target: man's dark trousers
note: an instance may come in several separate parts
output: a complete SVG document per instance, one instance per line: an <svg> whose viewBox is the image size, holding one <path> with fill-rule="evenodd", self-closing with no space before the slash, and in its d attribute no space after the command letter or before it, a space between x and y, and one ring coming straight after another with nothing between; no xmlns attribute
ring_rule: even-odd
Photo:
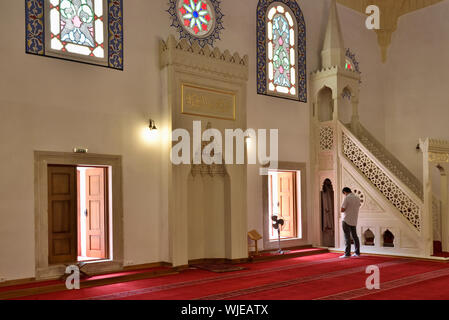
<svg viewBox="0 0 449 320"><path fill-rule="evenodd" d="M355 247L355 254L360 255L360 243L356 230L356 226L351 226L347 224L347 223L343 221L342 224L344 233L345 243L345 255L350 257L351 253L351 234L354 241Z"/></svg>

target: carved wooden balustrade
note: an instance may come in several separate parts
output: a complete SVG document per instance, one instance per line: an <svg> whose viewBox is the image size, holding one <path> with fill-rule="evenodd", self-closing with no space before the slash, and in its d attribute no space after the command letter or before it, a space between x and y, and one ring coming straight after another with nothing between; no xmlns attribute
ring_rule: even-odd
<svg viewBox="0 0 449 320"><path fill-rule="evenodd" d="M366 129L362 129L364 140L359 140L348 127L340 123L338 131L341 138L341 144L340 149L343 156L356 167L361 174L394 206L411 225L415 229L420 232L422 228L422 218L423 202L420 197L416 193L417 188L413 183L411 188L409 182L414 180L403 178L411 173L403 171L405 167L392 157L391 153L381 153L385 148L380 148L380 143L372 140L367 141L368 137Z"/></svg>

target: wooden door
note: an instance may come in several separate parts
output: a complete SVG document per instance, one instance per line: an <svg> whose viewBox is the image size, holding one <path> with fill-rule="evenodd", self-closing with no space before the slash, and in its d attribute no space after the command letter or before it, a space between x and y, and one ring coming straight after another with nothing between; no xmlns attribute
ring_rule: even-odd
<svg viewBox="0 0 449 320"><path fill-rule="evenodd" d="M335 237L334 214L334 192L331 180L330 179L326 179L323 184L321 195L321 212L322 230L322 242L323 246L330 247L335 247Z"/></svg>
<svg viewBox="0 0 449 320"><path fill-rule="evenodd" d="M284 219L285 223L281 231L281 236L291 238L296 237L297 233L296 220L296 207L295 203L296 195L296 173L292 172L280 172L277 174L278 182L278 194L279 200L280 218Z"/></svg>
<svg viewBox="0 0 449 320"><path fill-rule="evenodd" d="M106 258L106 201L107 192L105 192L106 186L106 168L94 168L86 170L86 220L86 257L102 259Z"/></svg>
<svg viewBox="0 0 449 320"><path fill-rule="evenodd" d="M271 232L271 236L277 238L278 234L276 229L274 229L272 221L272 216L273 216L275 212L275 208L277 208L278 204L278 199L275 195L275 190L273 190L273 177L274 176L270 175L268 176L269 182L268 180L269 186L269 194L270 200L269 198L270 212L269 221L271 226L270 228Z"/></svg>
<svg viewBox="0 0 449 320"><path fill-rule="evenodd" d="M77 261L77 194L76 171L76 167L66 166L48 166L48 220L49 242L49 264L68 263Z"/></svg>

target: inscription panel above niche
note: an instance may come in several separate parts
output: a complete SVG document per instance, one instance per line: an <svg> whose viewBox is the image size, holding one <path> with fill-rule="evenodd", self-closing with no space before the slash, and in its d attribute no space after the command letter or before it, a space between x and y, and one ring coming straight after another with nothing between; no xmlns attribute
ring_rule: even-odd
<svg viewBox="0 0 449 320"><path fill-rule="evenodd" d="M181 106L181 111L183 114L227 120L236 120L236 95L235 93L199 86L184 83L181 86L182 101Z"/></svg>

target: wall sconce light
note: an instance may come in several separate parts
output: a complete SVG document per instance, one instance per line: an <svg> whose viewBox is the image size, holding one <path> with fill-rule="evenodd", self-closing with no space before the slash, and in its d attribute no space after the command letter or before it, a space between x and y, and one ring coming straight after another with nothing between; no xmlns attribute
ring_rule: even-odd
<svg viewBox="0 0 449 320"><path fill-rule="evenodd" d="M150 131L154 131L154 129L157 133L158 128L156 127L155 122L153 119L150 119L149 122L149 127Z"/></svg>
<svg viewBox="0 0 449 320"><path fill-rule="evenodd" d="M153 119L149 119L148 127L145 127L143 133L144 139L149 142L155 141L158 137L159 131Z"/></svg>

